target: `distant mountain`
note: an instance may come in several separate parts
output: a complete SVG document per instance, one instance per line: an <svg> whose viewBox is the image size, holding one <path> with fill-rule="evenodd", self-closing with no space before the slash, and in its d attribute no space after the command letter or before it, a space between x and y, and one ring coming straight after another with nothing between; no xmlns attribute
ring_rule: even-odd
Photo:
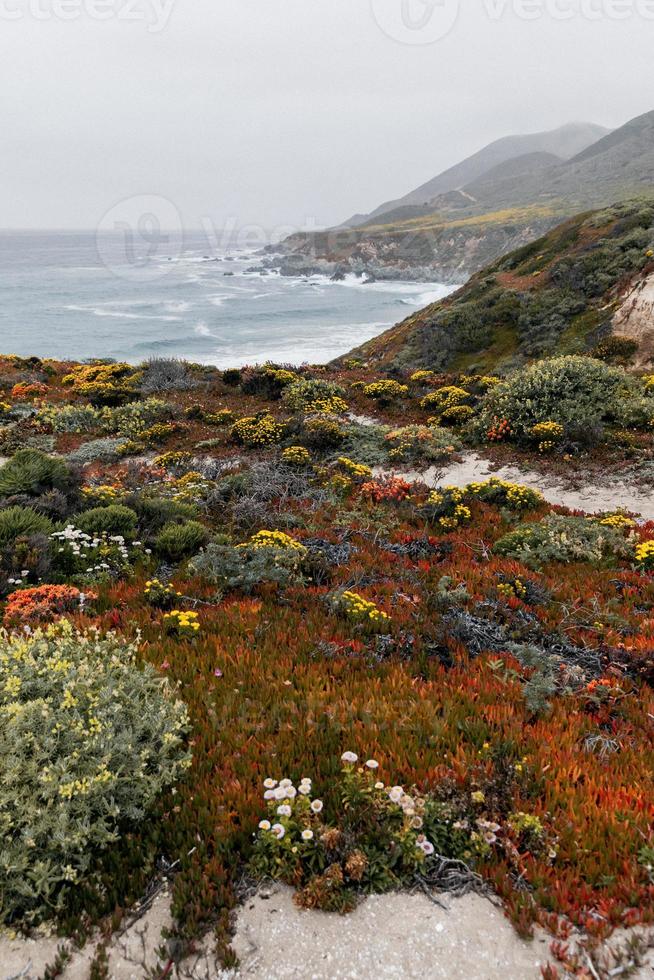
<svg viewBox="0 0 654 980"><path fill-rule="evenodd" d="M476 180L494 168L515 158L533 154L546 153L563 160L573 157L608 134L610 130L597 125L582 122L568 124L554 130L535 134L508 136L495 141L473 155L400 198L383 204L367 215L361 214L355 215L340 227L355 227L372 222L380 216L406 206L422 207L429 204L441 195L457 190Z"/></svg>
<svg viewBox="0 0 654 980"><path fill-rule="evenodd" d="M406 278L461 282L498 257L540 236L565 218L579 212L638 197L654 195L654 110L610 132L592 124L571 124L553 132L501 140L397 201L381 205L363 225L292 237L282 244L290 269L320 270L337 267L339 274L354 272L381 278Z"/></svg>
<svg viewBox="0 0 654 980"><path fill-rule="evenodd" d="M569 212L654 190L654 110L631 121L597 141L569 160L552 160L549 166L545 157L518 158L488 172L479 179L466 185L461 192L467 213L479 214L504 208L537 204L553 204L558 210L565 209ZM434 209L440 212L451 210L451 204L442 197L432 202Z"/></svg>
<svg viewBox="0 0 654 980"><path fill-rule="evenodd" d="M634 359L641 368L654 363L654 200L636 200L574 217L534 242L502 258L476 274L458 292L418 312L344 357L359 357L369 366L401 374L421 368L475 373L492 373L513 368L530 360L559 353L588 353L613 334L630 338L638 348Z"/></svg>

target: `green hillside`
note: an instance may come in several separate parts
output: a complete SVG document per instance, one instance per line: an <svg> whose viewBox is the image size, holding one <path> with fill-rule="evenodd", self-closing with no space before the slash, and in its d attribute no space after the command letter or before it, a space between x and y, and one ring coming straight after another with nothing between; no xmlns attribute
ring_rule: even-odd
<svg viewBox="0 0 654 980"><path fill-rule="evenodd" d="M540 134L549 139L516 138L500 141L401 199L382 205L366 217L358 215L351 225L316 234L296 234L283 243L287 254L320 262L326 260L380 277L392 268L394 277L403 272L409 277L460 283L494 260L539 237L565 219L582 211L654 194L654 111L639 116L609 134L596 127L572 127L572 136L583 149L566 156L576 144L553 134Z"/></svg>
<svg viewBox="0 0 654 980"><path fill-rule="evenodd" d="M571 353L591 350L612 332L612 318L626 292L636 280L654 272L654 202L641 199L573 217L539 239L488 266L450 297L423 309L348 355L391 370L405 370L421 368L487 371L506 370L532 359L556 353Z"/></svg>

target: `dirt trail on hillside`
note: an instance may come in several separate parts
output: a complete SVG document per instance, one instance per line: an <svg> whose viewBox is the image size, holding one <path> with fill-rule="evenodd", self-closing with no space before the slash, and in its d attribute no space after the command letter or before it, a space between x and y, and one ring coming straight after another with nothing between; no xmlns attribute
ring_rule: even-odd
<svg viewBox="0 0 654 980"><path fill-rule="evenodd" d="M474 452L462 454L459 461L454 461L442 467L432 467L423 471L393 471L393 475L397 475L412 482L423 482L432 487L450 485L462 487L471 482L484 481L492 476L538 489L550 503L589 513L613 510L621 508L640 515L646 520L654 520L654 492L611 477L605 482L576 487L565 486L554 478L535 471L511 465L494 469L491 462ZM391 471L377 467L374 471L376 476L391 475Z"/></svg>

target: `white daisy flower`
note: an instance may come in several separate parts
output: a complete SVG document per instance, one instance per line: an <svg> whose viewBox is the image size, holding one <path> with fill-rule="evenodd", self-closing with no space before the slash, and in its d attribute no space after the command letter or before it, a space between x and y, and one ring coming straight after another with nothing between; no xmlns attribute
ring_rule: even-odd
<svg viewBox="0 0 654 980"><path fill-rule="evenodd" d="M323 808L323 802L320 800L314 800L310 805L312 811L317 814L321 812Z"/></svg>
<svg viewBox="0 0 654 980"><path fill-rule="evenodd" d="M260 831L261 830L267 831L271 829L271 825L270 821L266 820L261 820L258 826L259 826Z"/></svg>
<svg viewBox="0 0 654 980"><path fill-rule="evenodd" d="M273 778L268 778L266 779L265 779L263 784L265 789L274 789L277 785L277 781L272 779Z"/></svg>
<svg viewBox="0 0 654 980"><path fill-rule="evenodd" d="M290 816L292 812L291 808L288 804L283 804L278 807L276 812L280 816Z"/></svg>
<svg viewBox="0 0 654 980"><path fill-rule="evenodd" d="M379 767L379 763L375 760L373 759L369 759L365 764L367 768L371 770L375 770Z"/></svg>
<svg viewBox="0 0 654 980"><path fill-rule="evenodd" d="M313 831L309 829L304 829L306 830L303 830L301 835L303 840L308 841L312 840L314 836L314 835Z"/></svg>
<svg viewBox="0 0 654 980"><path fill-rule="evenodd" d="M349 751L345 751L341 757L341 761L348 763L356 763L358 757L356 753Z"/></svg>
<svg viewBox="0 0 654 980"><path fill-rule="evenodd" d="M286 831L282 824L277 823L272 826L271 830L278 840L282 840L286 833Z"/></svg>

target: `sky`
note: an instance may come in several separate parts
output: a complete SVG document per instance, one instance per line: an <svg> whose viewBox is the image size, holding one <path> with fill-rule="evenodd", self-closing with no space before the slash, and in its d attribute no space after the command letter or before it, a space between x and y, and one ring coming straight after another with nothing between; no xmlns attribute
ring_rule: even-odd
<svg viewBox="0 0 654 980"><path fill-rule="evenodd" d="M272 233L334 224L406 192L494 139L511 133L540 131L581 119L614 127L654 107L651 79L654 0L0 0L0 228L103 228L155 211L165 226L225 230L257 225Z"/></svg>

